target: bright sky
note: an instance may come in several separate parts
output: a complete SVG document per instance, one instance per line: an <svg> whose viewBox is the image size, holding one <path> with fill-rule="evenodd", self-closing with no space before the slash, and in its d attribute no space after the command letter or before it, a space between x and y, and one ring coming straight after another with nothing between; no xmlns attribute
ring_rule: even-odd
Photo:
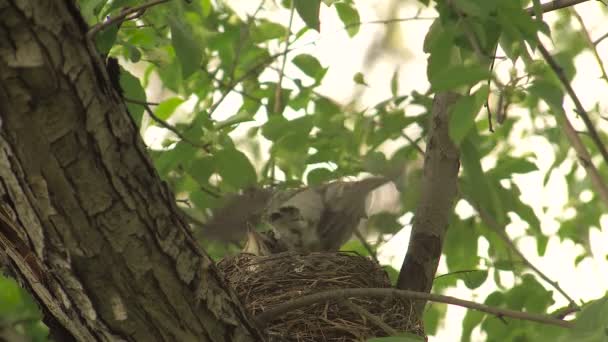
<svg viewBox="0 0 608 342"><path fill-rule="evenodd" d="M363 25L358 35L350 40L333 8L321 7L321 35L310 31L293 47L299 47L296 53L309 53L315 55L329 70L319 91L342 103L349 101L355 93L362 92L360 102L362 109L390 97L389 81L396 67L400 72L400 93L408 93L414 89L423 92L429 87L426 78L426 56L422 51L423 40L431 21L427 20L405 21L395 25L399 30L401 45L396 44L392 51L383 51L373 65L366 65L366 59L386 26L374 24ZM586 258L575 268L572 262L583 250L570 242L560 242L557 237L551 237L544 257L538 257L534 239L525 237L517 240L517 244L531 262L552 279L558 281L564 290L576 299L590 300L604 295L608 288L608 215L603 215L602 230L596 229L591 230L591 248L596 258ZM533 152L539 171L515 177L515 181L523 191L522 200L533 208L541 220L543 232L550 235L555 233L558 228L557 218L570 215L564 208L567 198L564 175L567 168L561 168L553 172L546 187L542 187L543 179L554 158L548 142L539 136L517 141L516 155ZM596 101L601 100L600 108L608 109L608 85L597 77L600 73L594 57L586 52L576 60L577 76L573 83L573 87L587 108L594 106ZM393 1L355 1L362 22L394 18L414 17L417 8L405 1L397 10L387 8ZM399 269L405 254L410 228L407 224L405 229L391 239L380 251L381 260ZM599 10L600 6L595 0L576 6L595 39L607 31L607 14ZM437 335L429 337L429 341L453 341L461 332L461 321L466 312L464 308L449 306L444 324ZM496 288L493 281L489 280L480 288L471 292L462 283L445 294L481 302ZM230 1L241 14L253 13L260 1L242 0ZM239 104L237 95L229 96L215 113L232 113ZM508 232L512 238L522 237L526 223L516 222L508 226ZM363 89L351 80L356 72L364 72L368 87ZM519 112L521 119L515 129L522 129L532 124L526 112ZM284 10L275 15L271 15L271 19L287 25L288 16ZM472 210L464 203L459 203L456 210L460 215L467 216L472 214ZM598 46L600 56L608 62L608 40ZM482 255L487 257L488 242L482 239L479 243ZM566 301L559 294L554 297L557 302L555 308L565 305ZM301 75L297 69L287 68L286 75ZM426 10L420 16L432 17L436 15L433 10ZM484 341L483 335L479 331L473 335L474 340ZM495 161L483 160L484 168L490 168ZM296 15L294 27L299 28L304 25ZM438 274L447 273L447 268L442 262ZM580 120L572 117L576 127L583 129ZM264 114L258 116L259 121L251 125L258 125L265 120ZM512 283L512 277L505 273L505 284ZM566 101L566 110L572 113L570 101ZM245 132L249 126L245 125L236 132ZM412 219L410 215L404 218L406 222ZM573 153L570 161L576 162ZM268 6L272 6L272 1L266 1Z"/></svg>

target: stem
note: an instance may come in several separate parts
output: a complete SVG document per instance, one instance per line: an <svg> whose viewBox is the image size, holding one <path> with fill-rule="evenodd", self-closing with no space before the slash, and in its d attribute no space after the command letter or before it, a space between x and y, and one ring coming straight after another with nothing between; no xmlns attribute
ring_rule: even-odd
<svg viewBox="0 0 608 342"><path fill-rule="evenodd" d="M343 300L352 297L371 297L380 299L384 299L388 297L411 300L419 300L430 301L454 305L476 310L497 316L501 318L507 317L566 328L573 328L573 323L548 316L489 306L470 301L464 300L449 296L405 290L400 290L388 288L353 288L349 289L340 289L324 291L309 295L303 296L268 309L254 318L261 327L266 326L273 320L288 312L303 307L331 300Z"/></svg>

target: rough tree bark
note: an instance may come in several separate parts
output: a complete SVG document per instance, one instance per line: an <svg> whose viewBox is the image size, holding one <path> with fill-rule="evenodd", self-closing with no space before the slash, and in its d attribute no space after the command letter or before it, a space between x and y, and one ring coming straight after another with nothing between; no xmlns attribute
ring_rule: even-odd
<svg viewBox="0 0 608 342"><path fill-rule="evenodd" d="M458 99L458 93L438 93L434 98L430 122L430 131L426 147L421 188L421 196L416 211L407 253L398 278L397 288L430 293L441 255L444 238L457 194L457 183L460 164L458 147L450 140L448 131L449 113L452 106ZM416 306L419 314L426 303L419 301Z"/></svg>
<svg viewBox="0 0 608 342"><path fill-rule="evenodd" d="M0 226L1 255L14 274L37 298L58 341L241 341L260 340L257 331L252 327L233 293L226 287L209 257L198 248L177 212L172 195L161 182L148 157L136 127L130 119L122 102L107 82L107 76L94 51L89 51L85 40L86 28L72 1L0 0L0 192L4 222Z"/></svg>

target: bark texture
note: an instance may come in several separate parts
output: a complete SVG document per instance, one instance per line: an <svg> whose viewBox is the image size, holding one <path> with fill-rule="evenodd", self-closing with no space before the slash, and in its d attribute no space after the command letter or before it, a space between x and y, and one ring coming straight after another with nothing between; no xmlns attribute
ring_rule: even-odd
<svg viewBox="0 0 608 342"><path fill-rule="evenodd" d="M457 194L457 181L460 164L459 159L459 151L450 138L448 133L449 111L460 95L453 93L440 93L435 96L431 113L430 132L426 147L421 188L421 195L414 218L408 250L398 278L397 288L422 292L430 292L441 255L444 237L448 227L448 222L453 210L454 204ZM421 301L416 305L420 314L425 303Z"/></svg>
<svg viewBox="0 0 608 342"><path fill-rule="evenodd" d="M259 340L256 330L251 327L235 296L225 285L210 258L198 248L185 223L177 213L172 194L160 180L147 155L136 127L129 117L122 101L107 82L107 75L95 51L91 51L85 37L87 29L72 1L0 0L0 192L2 207L0 226L0 250L4 250L4 259L25 286L29 288L43 307L53 332L62 341L244 341Z"/></svg>

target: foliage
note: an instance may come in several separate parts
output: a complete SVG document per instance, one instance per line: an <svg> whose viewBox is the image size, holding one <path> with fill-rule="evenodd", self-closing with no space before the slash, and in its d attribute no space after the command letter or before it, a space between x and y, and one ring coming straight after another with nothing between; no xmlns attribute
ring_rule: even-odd
<svg viewBox="0 0 608 342"><path fill-rule="evenodd" d="M35 302L27 292L20 288L18 284L13 280L0 275L0 340L13 341L27 341L38 342L47 341L48 329L41 321L42 316Z"/></svg>
<svg viewBox="0 0 608 342"><path fill-rule="evenodd" d="M356 4L351 0L322 1L302 0L283 1L274 11L267 2L253 13L241 14L225 2L208 0L174 1L148 8L142 16L104 29L96 37L99 51L118 57L123 65L121 84L131 115L143 134L163 126L144 112L144 107L129 100L146 101L146 89L159 78L165 94L154 109L156 118L173 124L181 137L164 130L161 144L150 151L158 171L181 198L186 198L192 215L204 220L208 209L222 205L221 195L257 184L273 184L279 179L291 184L315 184L363 173L386 173L409 166L400 188L408 187L402 195L402 212L413 212L420 195L417 190L421 174L418 144L423 145L429 129L428 118L433 94L450 90L463 95L452 109L449 132L461 151L460 194L463 202L494 219L494 227L477 215L466 217L453 215L443 251L449 274L436 280L434 291L443 291L461 282L473 290L492 281L497 289L484 300L487 304L541 313L548 310L556 293L531 274L501 237L506 226L517 220L527 226L523 236L535 239L539 256L544 254L550 237L541 228L540 213L523 200L516 176L538 171L537 154L516 152L519 139L544 137L555 153L552 165L545 173L545 184L554 172L566 169L568 201L563 210L573 208L576 215L558 217L562 224L556 235L584 247L578 262L589 256L589 229L599 226L604 209L588 177L580 177L584 167L568 153L570 145L559 129L564 111L565 88L536 51L539 39L557 37L553 54L570 81L576 73L574 58L596 47L583 38L585 29L573 24L573 11L562 10L550 26L539 13L539 2L486 0L436 1L434 9L439 14L427 33L423 49L428 55L427 75L431 88L426 92L401 93L398 72L386 80L391 93L374 107L344 106L318 91L329 69L315 55L299 51L314 32L324 32L319 13L331 12L344 23L347 40L364 30ZM463 321L463 340L468 340L475 327L480 327L490 340L537 340L540 330L537 324L510 321L506 326L501 319L469 311ZM123 8L142 5L142 0L79 0L84 18L92 25L117 15ZM589 332L590 340L601 335L599 316L589 317L589 310L605 310L605 299L588 305L571 334ZM370 229L384 237L401 229L395 215L376 218ZM425 316L430 333L436 330L446 310L431 307ZM306 26L284 26L267 13L299 17ZM363 69L344 81L371 88ZM508 64L506 76L495 72L491 56L506 56L500 65ZM229 250L220 244L205 242L218 258ZM501 282L505 271L515 275L514 285L507 288ZM608 167L605 162L598 168L603 179L608 181ZM478 249L482 240L490 245L487 258ZM368 254L368 250L355 242L347 248ZM600 155L590 140L583 140L594 156ZM590 109L590 116L597 122L600 106ZM530 16L523 8L531 4L537 16ZM491 127L487 114L488 97L493 122ZM387 153L385 147L390 144L398 146L393 153ZM592 192L590 200L581 201L581 194ZM417 132L416 136L404 138L405 132ZM532 124L521 126L528 116ZM553 336L564 331L544 334Z"/></svg>

